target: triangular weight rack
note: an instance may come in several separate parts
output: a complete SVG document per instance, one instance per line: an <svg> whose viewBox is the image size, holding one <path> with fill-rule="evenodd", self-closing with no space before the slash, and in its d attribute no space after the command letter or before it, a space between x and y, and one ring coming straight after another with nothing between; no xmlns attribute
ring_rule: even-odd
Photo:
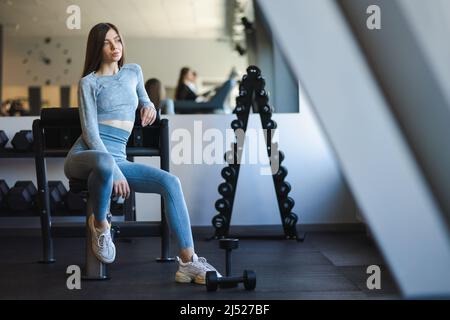
<svg viewBox="0 0 450 320"><path fill-rule="evenodd" d="M277 123L271 119L273 110L269 103L269 98L268 93L265 89L265 81L259 68L255 66L251 66L247 68L247 74L243 76L242 80L239 87L239 95L236 99L236 107L234 112L238 118L231 122L231 128L235 131L236 142L232 144L232 150L226 152L224 158L228 165L222 169L221 174L225 181L219 185L218 192L222 197L215 202L215 207L218 212L212 219L212 223L215 229L215 234L213 238L217 239L229 237L229 232L233 206L239 174L241 159L250 110L252 108L253 112L259 112L263 129L266 129L265 139L267 151L269 157L273 175L272 175L275 188L280 216L284 232L284 238L302 241L304 240L304 234L299 234L297 231L298 216L292 212L295 202L292 198L288 196L292 186L285 180L288 172L286 167L282 166L284 159L284 153L278 149L278 143L272 143L273 132L277 129ZM265 239L269 236L261 236Z"/></svg>

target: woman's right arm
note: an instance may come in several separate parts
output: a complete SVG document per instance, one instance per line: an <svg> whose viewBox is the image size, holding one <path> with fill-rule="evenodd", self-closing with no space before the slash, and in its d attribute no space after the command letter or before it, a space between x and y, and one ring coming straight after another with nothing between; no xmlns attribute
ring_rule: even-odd
<svg viewBox="0 0 450 320"><path fill-rule="evenodd" d="M78 86L79 104L79 112L83 139L89 148L91 150L95 150L108 153L108 151L100 138L98 127L96 97L96 91L95 84L91 83L88 79L81 79ZM125 178L119 167L115 163L114 174L114 181L126 179Z"/></svg>

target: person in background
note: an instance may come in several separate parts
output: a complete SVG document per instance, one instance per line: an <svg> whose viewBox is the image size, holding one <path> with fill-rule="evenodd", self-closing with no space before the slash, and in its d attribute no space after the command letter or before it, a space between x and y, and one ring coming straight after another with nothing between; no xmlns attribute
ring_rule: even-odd
<svg viewBox="0 0 450 320"><path fill-rule="evenodd" d="M29 113L24 106L20 100L12 100L10 104L10 107L8 112L10 116L25 116L29 115Z"/></svg>
<svg viewBox="0 0 450 320"><path fill-rule="evenodd" d="M161 109L161 114L175 114L174 107L174 103L172 99L166 98L166 92L164 87L158 79L153 78L148 80L147 80L145 84L145 88L150 99L154 104L157 109Z"/></svg>
<svg viewBox="0 0 450 320"><path fill-rule="evenodd" d="M5 100L7 101L3 101L0 107L0 116L9 116L10 100Z"/></svg>
<svg viewBox="0 0 450 320"><path fill-rule="evenodd" d="M192 81L188 84L191 90L196 94L198 94L198 76L196 71L192 71Z"/></svg>
<svg viewBox="0 0 450 320"><path fill-rule="evenodd" d="M180 72L180 73L175 93L175 100L190 100L194 101L199 102L205 101L205 97L212 93L209 91L202 94L201 95L196 92L197 88L195 83L197 74L193 70L188 67L183 67Z"/></svg>
<svg viewBox="0 0 450 320"><path fill-rule="evenodd" d="M186 67L183 67L180 72L180 73L175 93L175 100L194 100L194 102L197 98L197 94L191 89L191 85L190 85L193 81L194 77L193 72L190 68Z"/></svg>

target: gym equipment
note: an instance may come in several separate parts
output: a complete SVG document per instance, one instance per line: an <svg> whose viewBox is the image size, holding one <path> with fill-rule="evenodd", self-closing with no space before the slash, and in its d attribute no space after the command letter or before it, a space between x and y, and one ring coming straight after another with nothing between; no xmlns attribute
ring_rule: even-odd
<svg viewBox="0 0 450 320"><path fill-rule="evenodd" d="M33 135L31 130L22 130L18 132L17 132L13 138L11 142L12 145L15 150L19 152L23 152L32 151L33 149Z"/></svg>
<svg viewBox="0 0 450 320"><path fill-rule="evenodd" d="M110 211L113 216L122 216L126 215L126 208L125 201L126 201L124 198L116 196L113 195L111 201L110 207Z"/></svg>
<svg viewBox="0 0 450 320"><path fill-rule="evenodd" d="M239 245L239 240L237 239L223 239L219 240L219 248L225 250L226 256L226 276L230 276L231 272L231 254L232 250L238 249Z"/></svg>
<svg viewBox="0 0 450 320"><path fill-rule="evenodd" d="M246 290L251 291L255 289L256 285L256 275L253 271L249 270L244 270L243 276L218 277L217 273L214 271L208 271L206 274L206 285L207 291L211 292L212 291L216 291L218 287L225 288L236 287L239 283L243 283Z"/></svg>
<svg viewBox="0 0 450 320"><path fill-rule="evenodd" d="M275 178L277 182L285 181L284 180L288 173L287 169L285 167L281 166L280 166L278 170L275 174Z"/></svg>
<svg viewBox="0 0 450 320"><path fill-rule="evenodd" d="M229 210L230 208L230 204L228 200L223 198L222 199L218 199L215 204L215 207L217 211L221 212L225 212Z"/></svg>
<svg viewBox="0 0 450 320"><path fill-rule="evenodd" d="M273 108L268 105L264 105L260 110L260 113L264 114L271 115L274 110L273 109Z"/></svg>
<svg viewBox="0 0 450 320"><path fill-rule="evenodd" d="M261 70L255 66L251 66L247 68L247 74L243 76L242 80L239 86L239 95L236 99L236 107L234 112L238 118L231 122L231 127L235 130L236 142L231 145L231 150L226 151L224 155L224 159L229 165L222 169L221 176L226 180L218 186L218 192L223 197L215 202L215 207L218 212L212 219L212 224L215 228L215 233L212 238L219 239L228 238L234 200L236 193L237 180L239 175L242 152L245 138L245 134L237 134L236 130L242 130L246 132L250 110L251 108L255 112L259 112L262 126L266 131L266 148L270 163L274 173L272 176L277 198L279 211L284 233L284 238L300 241L304 241L304 233L297 233L297 228L298 216L291 211L295 204L294 200L287 196L291 190L291 185L285 181L288 174L287 168L281 165L285 158L284 153L278 149L278 144L272 142L273 131L277 129L277 123L271 119L273 110L269 103L269 93L265 88L265 81L261 74ZM246 235L244 236L256 238L258 236L252 236ZM270 238L267 236L262 236L262 238Z"/></svg>
<svg viewBox="0 0 450 320"><path fill-rule="evenodd" d="M283 181L277 189L278 191L279 196L283 198L287 196L291 190L291 186L288 182L284 181Z"/></svg>
<svg viewBox="0 0 450 320"><path fill-rule="evenodd" d="M230 151L232 150L225 152L224 158L227 163L231 165L233 165L237 164L237 153L234 151Z"/></svg>
<svg viewBox="0 0 450 320"><path fill-rule="evenodd" d="M59 211L59 212L64 210L65 208L65 199L67 194L67 190L61 181L48 181L50 204L51 210L54 212Z"/></svg>
<svg viewBox="0 0 450 320"><path fill-rule="evenodd" d="M37 190L35 186L32 181L17 181L14 186L14 187L10 189L7 195L7 200L8 208L14 211L21 211L32 210L35 205L35 197L37 193Z"/></svg>
<svg viewBox="0 0 450 320"><path fill-rule="evenodd" d="M46 128L46 135L47 136L46 143L46 147L50 149L57 149L61 148L66 149L70 149L75 142L81 134L81 128L71 127L70 126L66 127L60 126L61 127Z"/></svg>
<svg viewBox="0 0 450 320"><path fill-rule="evenodd" d="M87 200L85 196L80 192L74 192L72 188L66 193L64 199L65 209L72 215L85 215L87 208ZM125 211L124 199L120 197L116 197L112 195L110 206L110 211L113 216L121 216L125 215Z"/></svg>
<svg viewBox="0 0 450 320"><path fill-rule="evenodd" d="M284 222L286 225L293 226L297 223L298 219L298 217L295 213L291 213L284 218Z"/></svg>
<svg viewBox="0 0 450 320"><path fill-rule="evenodd" d="M218 246L226 252L226 272L225 276L219 277L215 271L208 271L206 274L206 287L208 292L215 291L220 287L221 289L237 287L239 283L243 283L246 290L250 291L255 289L256 285L256 272L249 270L244 270L243 276L231 276L231 252L239 247L239 239L221 239Z"/></svg>
<svg viewBox="0 0 450 320"><path fill-rule="evenodd" d="M237 105L235 109L234 108L234 113L239 114L237 115L243 114L247 111L245 106L243 105Z"/></svg>
<svg viewBox="0 0 450 320"><path fill-rule="evenodd" d="M280 151L279 150L277 155L275 152L274 156L273 154L274 160L278 161L278 162L280 166L283 161L284 161L285 155L284 157L284 152Z"/></svg>
<svg viewBox="0 0 450 320"><path fill-rule="evenodd" d="M233 187L230 183L224 182L219 185L218 190L221 195L225 197L231 196L233 191Z"/></svg>
<svg viewBox="0 0 450 320"><path fill-rule="evenodd" d="M233 181L236 177L236 172L233 167L226 167L222 169L221 174L224 179L228 182L233 182Z"/></svg>
<svg viewBox="0 0 450 320"><path fill-rule="evenodd" d="M277 123L273 120L268 120L264 125L263 123L263 128L266 129L270 129L272 130L277 128Z"/></svg>
<svg viewBox="0 0 450 320"><path fill-rule="evenodd" d="M282 210L284 214L285 212L288 216L294 206L295 205L295 201L290 197L288 197L284 199L281 201Z"/></svg>
<svg viewBox="0 0 450 320"><path fill-rule="evenodd" d="M213 225L216 229L220 229L227 225L228 223L226 217L223 215L219 214L215 216L214 216L212 220Z"/></svg>
<svg viewBox="0 0 450 320"><path fill-rule="evenodd" d="M10 189L8 185L5 180L0 180L0 209L3 209L7 207L7 195Z"/></svg>
<svg viewBox="0 0 450 320"><path fill-rule="evenodd" d="M231 128L234 130L241 129L245 126L244 125L242 121L238 119L234 120L233 120L231 124Z"/></svg>
<svg viewBox="0 0 450 320"><path fill-rule="evenodd" d="M6 134L3 130L0 130L0 149L6 148L5 147L6 145L9 140L9 139Z"/></svg>
<svg viewBox="0 0 450 320"><path fill-rule="evenodd" d="M41 220L41 226L43 246L43 263L55 263L52 235L64 232L65 236L72 233L80 237L86 230L85 223L80 224L72 223L69 227L67 223L58 225L56 222L52 223L52 213L50 201L49 187L47 181L46 158L51 157L65 157L69 150L65 139L59 141L54 139L53 133L64 128L70 128L70 133L81 129L78 108L45 108L41 110L40 118L33 121L33 133L35 149L35 161L39 195L38 207ZM126 237L140 236L138 237L161 236L161 254L157 261L162 262L170 262L175 260L169 256L170 248L170 235L164 212L165 208L163 199L161 199L161 221L155 222L141 222L136 220L134 196L133 191L129 199L125 200L126 212L124 220L115 222L113 227L120 226L120 234ZM169 171L169 128L167 119L161 119L158 111L156 120L151 126L141 127L143 135L142 147L127 146L127 161L133 161L135 156L160 157L160 166L162 170ZM66 204L70 207L76 207L69 198L73 194L81 193L81 199L88 197L87 180L69 180L70 189L66 196ZM105 266L101 264L95 264L91 266L92 260L86 259L85 277L102 279ZM137 108L134 127L140 127L141 121L139 109ZM80 202L75 203L81 207ZM89 212L86 207L85 212Z"/></svg>
<svg viewBox="0 0 450 320"><path fill-rule="evenodd" d="M72 214L76 214L84 212L86 212L86 202L85 200L80 193L76 193L71 189L67 192L65 200L66 209Z"/></svg>

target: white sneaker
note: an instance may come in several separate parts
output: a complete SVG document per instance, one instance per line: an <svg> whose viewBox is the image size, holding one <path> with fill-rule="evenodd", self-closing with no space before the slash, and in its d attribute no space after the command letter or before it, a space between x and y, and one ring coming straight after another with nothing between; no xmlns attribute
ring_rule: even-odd
<svg viewBox="0 0 450 320"><path fill-rule="evenodd" d="M192 262L183 263L178 256L177 259L179 265L179 269L176 273L175 278L176 282L183 283L187 283L194 282L198 284L205 284L206 280L205 281L205 276L207 271L216 271L218 276L221 277L221 274L211 265L207 261L204 257L198 257L195 253L192 258Z"/></svg>
<svg viewBox="0 0 450 320"><path fill-rule="evenodd" d="M91 233L91 237L92 241L91 243L93 251L98 260L107 264L111 263L115 260L116 250L114 243L113 243L110 231L110 226L106 231L102 232L95 227L94 222L94 215L90 215L88 222Z"/></svg>

